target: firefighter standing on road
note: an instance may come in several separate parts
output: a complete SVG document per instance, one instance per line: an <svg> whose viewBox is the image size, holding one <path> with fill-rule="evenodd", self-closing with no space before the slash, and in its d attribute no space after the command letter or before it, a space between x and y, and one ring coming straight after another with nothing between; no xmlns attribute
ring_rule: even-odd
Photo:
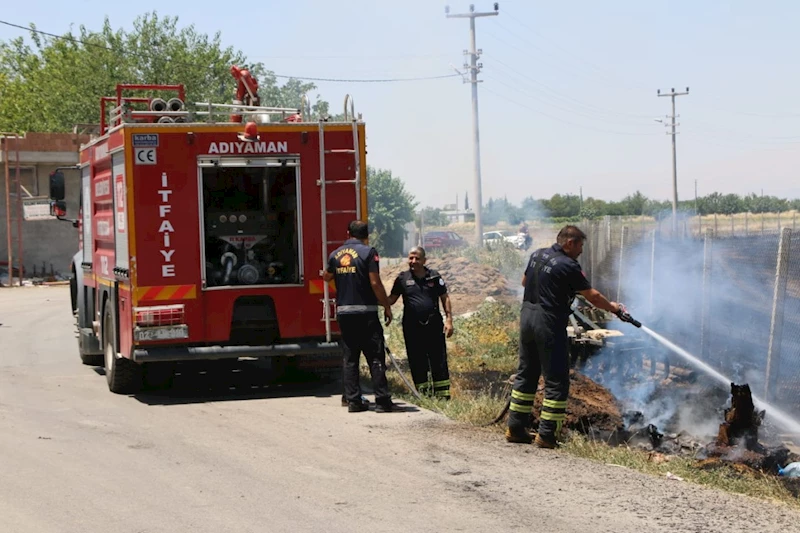
<svg viewBox="0 0 800 533"><path fill-rule="evenodd" d="M395 280L388 300L393 305L401 295L404 303L403 324L403 332L409 364L415 386L420 393L432 393L434 397L450 399L450 384L445 339L453 335L452 312L446 284L438 272L425 267L426 257L423 247L413 247L408 254L409 270L399 274ZM446 317L443 322L439 306L440 299ZM430 383L428 377L429 369L432 378Z"/></svg>
<svg viewBox="0 0 800 533"><path fill-rule="evenodd" d="M525 288L520 320L520 346L519 365L512 391L506 438L509 442L529 443L533 440L527 429L541 372L545 379L545 392L540 417L539 429L535 441L538 447L555 448L566 414L569 385L568 339L566 330L574 296L578 292L598 308L616 313L622 309L619 303L609 301L589 284L577 261L582 251L586 236L577 226L567 225L558 233L556 245L537 250L531 255L521 283Z"/></svg>
<svg viewBox="0 0 800 533"><path fill-rule="evenodd" d="M335 279L337 294L337 320L340 329L344 353L344 388L349 412L361 412L369 409L369 403L362 398L359 377L359 359L363 351L370 369L376 404L376 412L387 412L393 409L386 376L383 328L377 314L379 305L383 307L386 326L392 321L391 307L379 275L379 256L376 250L367 244L368 228L366 223L357 220L350 223L348 230L349 239L329 256L327 269L323 276L325 283Z"/></svg>

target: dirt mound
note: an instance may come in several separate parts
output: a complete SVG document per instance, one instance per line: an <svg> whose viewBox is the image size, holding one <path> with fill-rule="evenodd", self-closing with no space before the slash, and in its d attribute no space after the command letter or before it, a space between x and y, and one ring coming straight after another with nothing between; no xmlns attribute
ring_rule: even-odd
<svg viewBox="0 0 800 533"><path fill-rule="evenodd" d="M590 428L596 431L613 431L622 429L624 425L618 403L612 394L605 388L579 372L570 370L570 387L567 408L567 418L565 426L583 433L589 432ZM540 385L534 404L534 412L539 414L543 397L543 381Z"/></svg>
<svg viewBox="0 0 800 533"><path fill-rule="evenodd" d="M513 300L516 296L514 291L509 288L509 283L506 277L502 275L498 269L490 266L477 264L464 257L450 256L428 258L427 266L439 272L447 284L455 314L459 314L469 311L473 311L489 296L499 300ZM381 277L388 294L393 283L398 274L409 269L407 262L403 261L399 264L381 267Z"/></svg>
<svg viewBox="0 0 800 533"><path fill-rule="evenodd" d="M586 434L601 434L610 435L624 430L624 424L619 404L612 394L605 388L579 372L570 370L570 387L565 427ZM544 392L544 381L541 377L534 402L533 423L534 427L538 424ZM506 390L510 391L510 383Z"/></svg>

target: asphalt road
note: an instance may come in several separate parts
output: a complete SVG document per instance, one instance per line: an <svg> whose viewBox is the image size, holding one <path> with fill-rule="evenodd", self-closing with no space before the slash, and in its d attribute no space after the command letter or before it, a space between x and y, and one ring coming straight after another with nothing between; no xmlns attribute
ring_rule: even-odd
<svg viewBox="0 0 800 533"><path fill-rule="evenodd" d="M201 375L180 377L171 391L123 397L109 393L101 370L82 365L78 359L66 287L0 289L0 533L185 532L252 532L455 531L630 532L649 531L797 531L800 514L772 504L572 458L562 453L506 444L495 432L468 430L416 407L397 414L349 413L339 405L339 386L271 386L258 367L246 367L214 379Z"/></svg>

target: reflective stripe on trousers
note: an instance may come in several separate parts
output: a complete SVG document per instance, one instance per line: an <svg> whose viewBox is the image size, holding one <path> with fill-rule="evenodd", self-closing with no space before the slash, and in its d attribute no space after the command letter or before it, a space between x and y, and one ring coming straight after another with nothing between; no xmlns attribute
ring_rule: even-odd
<svg viewBox="0 0 800 533"><path fill-rule="evenodd" d="M342 306L337 306L336 310L337 314L351 314L373 312L373 311L377 312L380 306L374 305L340 305Z"/></svg>

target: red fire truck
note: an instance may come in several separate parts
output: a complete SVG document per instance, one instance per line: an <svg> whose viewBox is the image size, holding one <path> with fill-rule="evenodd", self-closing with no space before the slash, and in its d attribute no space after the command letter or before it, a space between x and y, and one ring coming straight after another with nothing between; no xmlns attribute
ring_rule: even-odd
<svg viewBox="0 0 800 533"><path fill-rule="evenodd" d="M175 362L277 356L317 367L341 367L333 285L324 284L321 275L329 253L345 240L348 221L367 218L365 124L354 115L352 99L346 97L344 122L311 121L307 99L300 109L263 107L257 97L257 83L246 70L231 67L239 86L233 104L198 103L186 106L183 85L117 85L115 96L102 97L99 135L80 148L80 212L72 224L79 228L80 248L72 263L72 306L77 320L80 357L85 364L103 365L111 392L134 393L156 369L174 368ZM55 214L63 215L65 189L63 172L51 174L51 199Z"/></svg>

